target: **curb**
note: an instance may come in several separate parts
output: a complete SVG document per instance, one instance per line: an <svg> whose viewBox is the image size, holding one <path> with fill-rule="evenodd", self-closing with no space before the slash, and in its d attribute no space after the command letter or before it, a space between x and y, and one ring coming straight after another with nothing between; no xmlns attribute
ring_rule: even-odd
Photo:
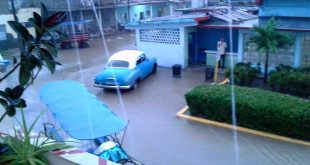
<svg viewBox="0 0 310 165"><path fill-rule="evenodd" d="M201 118L188 115L184 114L189 108L190 107L186 106L179 111L178 111L176 115L177 117L193 121L201 123L206 124L212 125L228 129L231 129L255 135L269 138L293 143L308 146L310 146L310 142L302 141L304 140L299 140L291 138L273 134L255 130L243 127L238 126L234 126L229 124L218 122L211 120Z"/></svg>

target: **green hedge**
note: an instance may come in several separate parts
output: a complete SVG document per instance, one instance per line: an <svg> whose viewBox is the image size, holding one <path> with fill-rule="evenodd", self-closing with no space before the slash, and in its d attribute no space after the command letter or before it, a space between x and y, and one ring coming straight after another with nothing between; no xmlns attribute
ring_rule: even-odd
<svg viewBox="0 0 310 165"><path fill-rule="evenodd" d="M305 97L309 97L310 95L310 67L306 68L294 68L284 65L279 65L274 72L271 72L268 81L268 83L272 89L279 92L286 93L298 96Z"/></svg>
<svg viewBox="0 0 310 165"><path fill-rule="evenodd" d="M296 97L258 89L235 86L235 95L237 119L237 125L240 126L290 137L310 141L310 101ZM231 97L231 86L212 86L202 85L195 88L188 92L185 96L191 115L197 116L213 120L232 124Z"/></svg>
<svg viewBox="0 0 310 165"><path fill-rule="evenodd" d="M237 63L234 68L234 82L236 85L245 86L251 86L251 85L255 78L259 76L260 72L260 65L257 65L257 67L252 67L251 63L247 63L241 62L239 63ZM226 77L230 78L231 70L229 67L227 70L226 68Z"/></svg>

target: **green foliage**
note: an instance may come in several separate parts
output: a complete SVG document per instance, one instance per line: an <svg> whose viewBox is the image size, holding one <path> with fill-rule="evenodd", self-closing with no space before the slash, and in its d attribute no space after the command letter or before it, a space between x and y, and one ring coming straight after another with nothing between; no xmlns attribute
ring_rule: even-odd
<svg viewBox="0 0 310 165"><path fill-rule="evenodd" d="M0 101L1 105L5 108L6 112L1 116L0 121L7 115L14 116L17 108L24 108L26 104L25 100L21 99L23 92L32 84L39 74L43 67L47 67L47 68L51 73L55 73L56 66L61 64L54 60L57 56L56 39L64 34L58 31L54 28L65 20L66 16L65 12L58 12L48 17L46 8L42 3L42 17L36 12L33 13L33 18L30 18L29 21L33 26L37 35L33 36L24 25L18 22L14 21L9 21L8 23L11 27L18 35L20 39L20 53L19 58L13 57L13 61L14 65L13 68L0 78L0 82L4 81L8 77L12 74L19 69L18 74L19 80L19 84L12 88L6 88L5 91L0 91Z"/></svg>
<svg viewBox="0 0 310 165"><path fill-rule="evenodd" d="M264 52L266 56L265 59L264 80L266 84L268 77L268 69L269 53L274 53L276 52L278 48L286 48L292 45L293 41L291 37L287 34L283 33L277 31L277 25L274 19L273 18L268 21L267 25L263 27L259 27L257 26L253 27L254 35L252 36L247 44L254 43L256 46L256 50L262 52Z"/></svg>
<svg viewBox="0 0 310 165"><path fill-rule="evenodd" d="M293 68L289 66L285 65L279 65L276 70L276 71L270 73L269 80L268 78L268 83L271 87L274 90L279 92L286 93L298 96L305 97L309 97L310 95L310 67L304 68Z"/></svg>
<svg viewBox="0 0 310 165"><path fill-rule="evenodd" d="M237 125L240 126L286 136L310 141L310 116L310 101L296 97L253 88L240 87L236 86L235 89L236 113L237 117ZM232 124L232 109L231 86L209 86L203 85L194 88L185 95L187 103L191 114L213 120Z"/></svg>
<svg viewBox="0 0 310 165"><path fill-rule="evenodd" d="M24 89L23 87L19 85L12 89L11 88L7 88L3 91L0 91L0 104L4 107L5 107L6 112L9 117L14 116L16 112L16 108L24 108L26 107L26 103L24 99L20 98L22 95L24 91Z"/></svg>
<svg viewBox="0 0 310 165"><path fill-rule="evenodd" d="M260 65L258 64L256 68L252 67L251 64L252 63L247 63L239 62L241 63L237 63L234 68L234 82L236 85L245 86L251 86L251 85L254 80L260 73ZM231 80L231 70L229 67L226 71L226 77L230 78Z"/></svg>
<svg viewBox="0 0 310 165"><path fill-rule="evenodd" d="M31 131L41 115L42 114L38 115L31 125L28 127L23 111L21 111L22 121L18 123L22 129L22 132L15 130L15 137L9 136L4 136L0 137L3 142L8 145L9 151L2 155L0 155L0 163L10 162L8 164L35 165L39 164L44 165L48 164L47 160L44 158L43 154L47 152L52 151L56 149L60 149L69 148L69 146L58 142L52 141L44 136L42 136L42 133L39 133L37 137L31 139Z"/></svg>

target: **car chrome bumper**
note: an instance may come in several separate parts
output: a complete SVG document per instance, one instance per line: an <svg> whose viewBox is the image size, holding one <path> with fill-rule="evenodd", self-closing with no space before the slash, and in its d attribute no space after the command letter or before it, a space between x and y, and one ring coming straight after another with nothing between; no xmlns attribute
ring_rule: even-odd
<svg viewBox="0 0 310 165"><path fill-rule="evenodd" d="M108 85L98 84L94 84L94 87L104 88L111 89L129 89L132 87L130 85L126 86L122 86Z"/></svg>

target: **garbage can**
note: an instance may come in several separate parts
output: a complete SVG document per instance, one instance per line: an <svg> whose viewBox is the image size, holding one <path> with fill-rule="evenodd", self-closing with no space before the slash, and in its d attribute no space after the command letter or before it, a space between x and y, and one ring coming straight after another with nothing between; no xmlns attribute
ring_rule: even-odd
<svg viewBox="0 0 310 165"><path fill-rule="evenodd" d="M207 67L205 70L205 81L213 79L214 75L214 68L212 67Z"/></svg>
<svg viewBox="0 0 310 165"><path fill-rule="evenodd" d="M173 77L181 77L181 72L182 66L178 64L176 64L172 66Z"/></svg>

